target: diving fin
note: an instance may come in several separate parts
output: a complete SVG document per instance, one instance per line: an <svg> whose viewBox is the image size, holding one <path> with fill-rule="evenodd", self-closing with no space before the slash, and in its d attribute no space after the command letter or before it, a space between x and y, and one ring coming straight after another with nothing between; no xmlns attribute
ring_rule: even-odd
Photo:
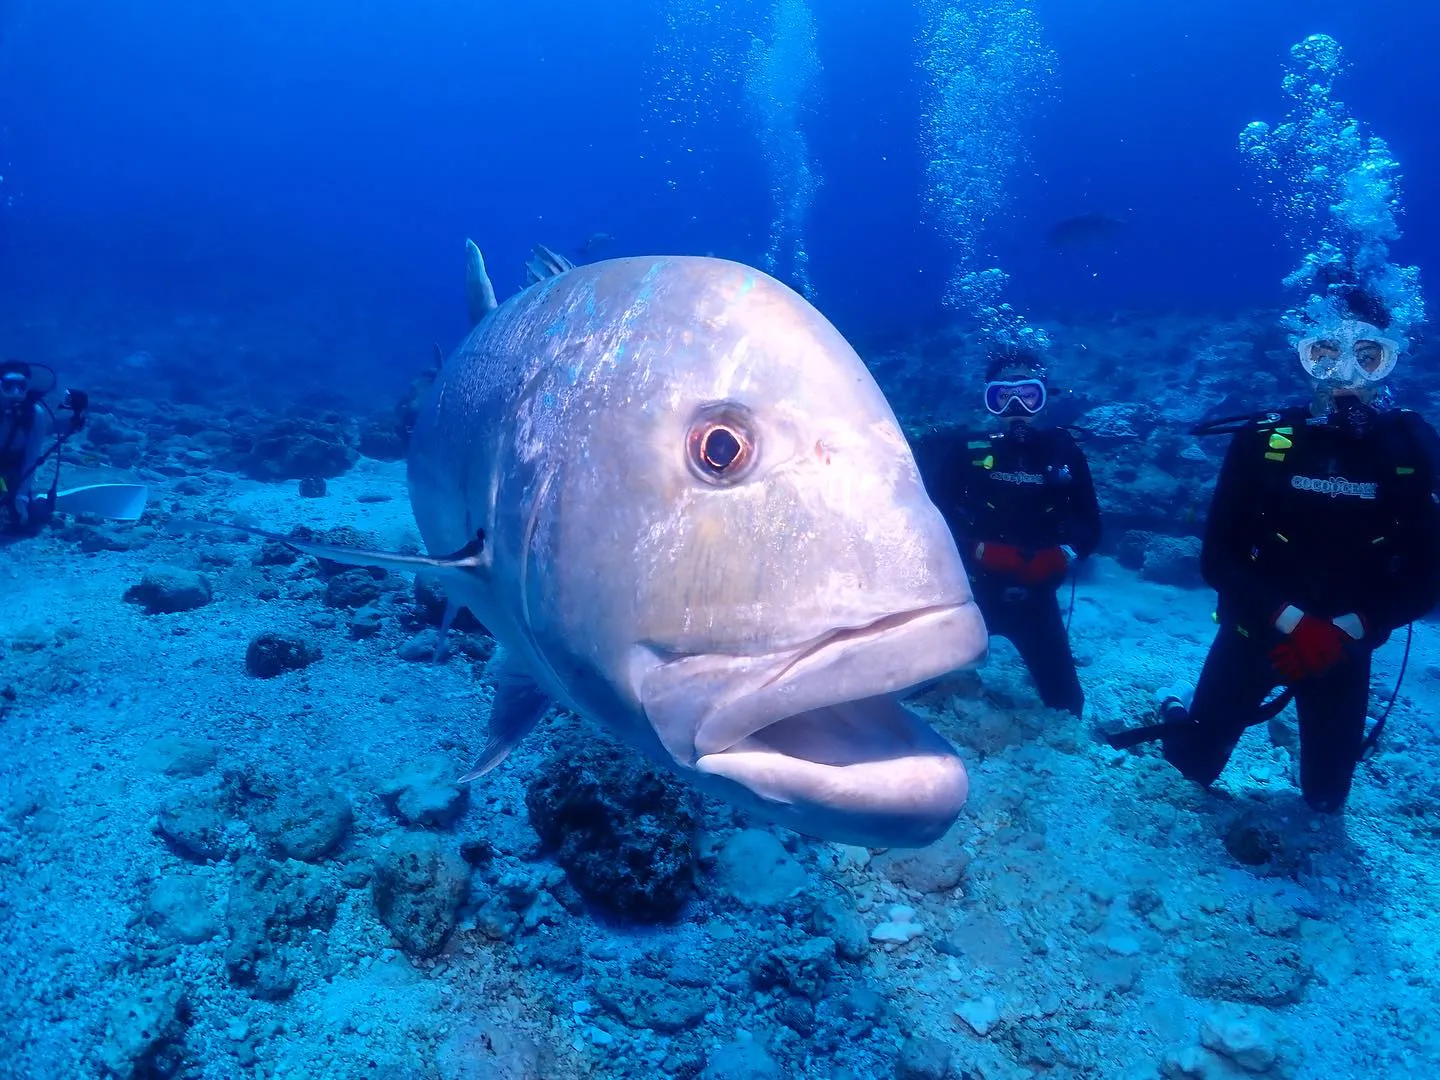
<svg viewBox="0 0 1440 1080"><path fill-rule="evenodd" d="M485 672L495 686L486 744L479 757L458 781L463 783L476 779L498 766L536 725L552 704L551 699L513 659L508 651L497 645Z"/></svg>
<svg viewBox="0 0 1440 1080"><path fill-rule="evenodd" d="M136 521L143 515L148 499L148 487L140 484L97 484L56 492L54 511L73 515L88 514L119 521Z"/></svg>

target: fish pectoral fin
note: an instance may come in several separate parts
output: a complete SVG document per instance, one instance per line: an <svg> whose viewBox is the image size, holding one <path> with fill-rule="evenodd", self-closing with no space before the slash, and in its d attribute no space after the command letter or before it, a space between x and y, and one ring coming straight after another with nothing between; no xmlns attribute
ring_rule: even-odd
<svg viewBox="0 0 1440 1080"><path fill-rule="evenodd" d="M497 646L487 667L487 675L496 685L486 743L479 757L458 782L468 782L490 771L500 764L534 727L552 704L550 698L508 652Z"/></svg>
<svg viewBox="0 0 1440 1080"><path fill-rule="evenodd" d="M466 244L466 293L469 318L472 326L476 325L498 306L494 289L485 267L483 257L477 245L467 237Z"/></svg>
<svg viewBox="0 0 1440 1080"><path fill-rule="evenodd" d="M561 274L573 268L575 264L566 257L555 252L544 245L536 243L533 247L532 257L527 263L527 284L533 284Z"/></svg>
<svg viewBox="0 0 1440 1080"><path fill-rule="evenodd" d="M490 559L485 547L485 533L481 529L471 542L455 553L442 557L370 550L301 539L250 526L224 522L214 522L184 519L172 519L166 524L169 531L177 533L200 531L211 532L235 531L283 544L299 552L344 565L376 568L406 573L431 573L443 584L459 577L470 578L489 569Z"/></svg>
<svg viewBox="0 0 1440 1080"><path fill-rule="evenodd" d="M432 663L439 664L445 655L448 635L459 612L459 606L447 598L438 632L437 646L432 658Z"/></svg>

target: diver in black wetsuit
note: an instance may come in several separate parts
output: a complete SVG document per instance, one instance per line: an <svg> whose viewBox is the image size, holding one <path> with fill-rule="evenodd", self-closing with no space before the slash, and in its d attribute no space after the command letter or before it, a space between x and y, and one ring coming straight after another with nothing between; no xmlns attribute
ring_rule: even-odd
<svg viewBox="0 0 1440 1080"><path fill-rule="evenodd" d="M49 417L31 389L31 366L17 359L0 360L0 532L17 532L36 529L49 519L51 505L46 496L35 492L35 471L50 432Z"/></svg>
<svg viewBox="0 0 1440 1080"><path fill-rule="evenodd" d="M1100 540L1099 508L1086 458L1067 429L1039 427L1034 421L1047 401L1046 371L1038 356L1027 349L1005 348L993 356L987 368L984 398L987 410L1004 421L1007 431L991 435L952 429L929 432L912 442L916 460L929 495L946 518L969 571L973 593L991 634L1009 638L1023 659L1046 706L1082 714L1084 699L1056 593L1072 563L1093 553Z"/></svg>
<svg viewBox="0 0 1440 1080"><path fill-rule="evenodd" d="M1315 403L1274 413L1234 434L1214 494L1202 548L1202 576L1218 592L1217 632L1187 710L1184 691L1162 694L1163 756L1190 779L1207 786L1219 777L1246 727L1256 722L1266 695L1282 683L1292 688L1299 722L1301 792L1313 810L1332 813L1343 808L1363 749L1372 652L1397 629L1428 612L1440 601L1440 513L1435 489L1440 478L1440 438L1420 415L1389 406L1383 384L1404 344L1385 335L1390 317L1374 300L1356 292L1348 297L1346 315L1299 343L1299 356L1316 389Z"/></svg>
<svg viewBox="0 0 1440 1080"><path fill-rule="evenodd" d="M80 389L66 389L57 410L70 413L62 428L57 430L57 416L44 399L56 387L55 372L44 364L33 365L17 359L0 359L0 535L35 534L51 522L57 507L59 462L51 473L49 491L37 491L37 470L49 459L58 455L66 441L81 430L86 420L89 396ZM33 386L33 367L38 367L49 375L49 385L42 390ZM85 490L92 492L116 485L94 485ZM73 497L68 505L75 506Z"/></svg>

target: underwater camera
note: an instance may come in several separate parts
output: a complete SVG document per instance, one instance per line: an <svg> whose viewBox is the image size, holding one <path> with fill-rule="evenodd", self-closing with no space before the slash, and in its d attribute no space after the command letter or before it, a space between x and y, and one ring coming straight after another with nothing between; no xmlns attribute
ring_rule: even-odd
<svg viewBox="0 0 1440 1080"><path fill-rule="evenodd" d="M56 445L52 450L83 428L87 418L89 402L88 392L80 389L65 388L58 404L52 409L46 400L59 386L57 374L47 364L31 363L30 368L44 370L49 376L49 385L42 387L32 387L27 395L27 405L32 408L38 404L49 414L56 434ZM57 412L69 413L68 422L62 422Z"/></svg>
<svg viewBox="0 0 1440 1080"><path fill-rule="evenodd" d="M89 402L88 393L83 390L67 388L58 407L60 411L70 412L69 427L69 434L74 434L82 429L86 421Z"/></svg>

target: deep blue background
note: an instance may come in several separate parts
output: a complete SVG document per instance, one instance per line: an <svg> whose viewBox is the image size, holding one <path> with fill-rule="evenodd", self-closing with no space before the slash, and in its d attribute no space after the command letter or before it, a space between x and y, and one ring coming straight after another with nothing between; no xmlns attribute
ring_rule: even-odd
<svg viewBox="0 0 1440 1080"><path fill-rule="evenodd" d="M592 230L616 236L603 255L703 250L756 262L764 251L770 211L759 149L744 109L723 110L720 126L703 133L705 176L682 148L678 167L647 110L653 41L663 32L661 0L508 4L470 0L205 0L0 0L0 197L14 200L0 215L0 329L26 347L25 310L81 325L97 305L164 323L221 311L239 336L283 310L296 339L344 341L307 359L315 376L351 371L403 380L435 339L450 343L463 332L462 238L481 243L502 296L519 283L528 246L537 239L571 253ZM1354 65L1339 94L1403 163L1406 237L1396 255L1440 276L1440 155L1433 147L1440 86L1430 74L1440 42L1440 5L1423 0L1216 0L1161 4L1142 0L1040 0L1035 6L1058 58L1058 89L1033 125L1031 167L1011 179L1014 203L991 237L993 254L1014 276L1012 297L1030 311L1104 315L1115 309L1228 311L1283 302L1279 280L1296 259L1242 170L1235 139L1248 120L1282 118L1281 75L1289 46L1313 31L1337 35ZM810 141L824 181L808 232L821 309L858 341L935 320L947 253L920 219L923 166L916 129L920 98L915 8L889 0L814 0L824 95ZM1108 248L1057 252L1042 242L1053 221L1096 208L1132 219ZM760 0L735 6L743 19L768 10Z"/></svg>

